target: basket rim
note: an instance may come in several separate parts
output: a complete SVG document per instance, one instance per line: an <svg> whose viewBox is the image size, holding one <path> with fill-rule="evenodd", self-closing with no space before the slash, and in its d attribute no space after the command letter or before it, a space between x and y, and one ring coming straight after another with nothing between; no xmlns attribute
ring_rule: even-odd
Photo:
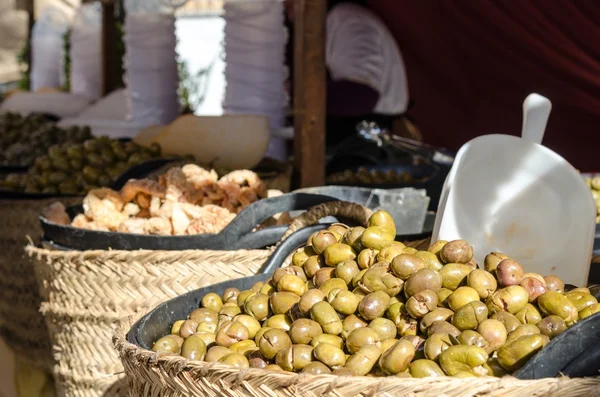
<svg viewBox="0 0 600 397"><path fill-rule="evenodd" d="M177 355L170 355L160 354L140 347L127 341L126 335L134 321L142 316L137 316L119 320L113 336L113 345L124 362L127 356L138 365L152 367L154 372L158 370L170 375L181 372L194 372L206 379L209 374L217 375L221 378L235 379L235 384L240 384L251 378L260 378L262 384L268 379L270 386L276 385L280 387L301 387L317 382L327 384L327 391L331 391L339 387L361 384L360 388L364 391L377 391L383 387L388 388L398 385L405 387L420 385L430 387L437 383L437 387L456 388L462 384L469 383L469 389L478 391L472 395L484 395L492 392L511 389L514 393L515 388L541 392L545 390L550 393L574 387L580 389L584 387L594 388L600 391L600 377L571 378L566 376L527 380L519 379L512 376L496 377L491 376L467 378L457 378L448 376L423 378L402 378L393 376L383 377L355 376L340 376L329 374L314 375L310 374L272 371L255 368L239 369L219 363L212 363L201 361L193 361ZM136 376L129 372L126 376Z"/></svg>
<svg viewBox="0 0 600 397"><path fill-rule="evenodd" d="M25 248L26 253L31 256L35 255L39 258L43 256L51 260L58 257L67 259L78 258L81 260L94 260L100 258L103 260L108 260L131 259L127 258L134 255L145 257L143 261L150 262L154 259L161 261L185 257L186 260L194 260L207 255L217 255L225 257L240 255L247 257L251 255L266 256L270 255L273 249L271 248L261 249L219 250L202 249L196 250L191 249L187 250L111 250L61 251L43 248L29 243Z"/></svg>

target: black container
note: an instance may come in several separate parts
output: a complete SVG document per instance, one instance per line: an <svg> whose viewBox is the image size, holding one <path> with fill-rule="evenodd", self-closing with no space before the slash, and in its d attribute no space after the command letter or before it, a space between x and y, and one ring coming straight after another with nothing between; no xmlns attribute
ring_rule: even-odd
<svg viewBox="0 0 600 397"><path fill-rule="evenodd" d="M330 189L323 189L324 194L297 192L257 201L246 208L227 225L219 234L204 234L185 236L158 236L96 231L55 224L42 217L40 219L44 242L55 249L68 250L116 249L123 250L143 249L162 250L206 249L219 250L258 249L273 245L279 241L288 226L275 226L252 232L257 225L276 214L283 212L302 211L319 204L332 201L343 200L344 194L348 197L348 189ZM399 239L415 241L426 238L431 236L434 215L430 214L426 222L427 228L421 233L410 235L398 236ZM71 218L82 211L81 206L67 208ZM360 200L345 200L356 202L366 202L366 196Z"/></svg>
<svg viewBox="0 0 600 397"><path fill-rule="evenodd" d="M280 245L261 270L261 274L253 276L220 283L193 291L168 301L158 306L135 323L127 335L127 340L131 343L151 351L153 343L163 336L170 334L171 325L176 321L186 318L191 312L199 307L202 299L207 293L212 292L222 295L226 288L234 287L242 290L249 289L254 283L267 280L289 254L302 245L313 232L324 229L328 225L321 224L305 228L295 233ZM541 351L527 362L525 366L513 375L520 379L538 379L559 376L563 374L573 377L597 376L600 366L600 314L595 314L570 328L554 339Z"/></svg>

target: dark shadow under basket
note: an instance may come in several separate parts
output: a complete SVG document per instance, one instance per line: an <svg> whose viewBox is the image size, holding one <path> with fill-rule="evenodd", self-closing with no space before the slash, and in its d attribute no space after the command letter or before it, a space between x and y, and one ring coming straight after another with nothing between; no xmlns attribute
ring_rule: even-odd
<svg viewBox="0 0 600 397"><path fill-rule="evenodd" d="M26 255L24 248L28 242L27 236L36 242L41 234L39 215L45 207L58 200L69 206L81 200L77 198L54 198L44 200L0 200L0 249L4 253L0 258L0 312L0 335L14 352L35 367L43 369L48 369L53 365L47 328L43 317L39 311L41 301L33 267L30 258Z"/></svg>

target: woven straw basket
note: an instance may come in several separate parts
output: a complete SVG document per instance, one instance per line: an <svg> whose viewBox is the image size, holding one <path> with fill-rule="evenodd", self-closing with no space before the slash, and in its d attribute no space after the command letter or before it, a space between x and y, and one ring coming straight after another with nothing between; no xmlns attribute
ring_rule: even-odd
<svg viewBox="0 0 600 397"><path fill-rule="evenodd" d="M33 366L42 369L50 369L52 361L47 329L43 317L39 312L40 304L40 298L33 268L24 251L29 236L34 241L38 241L41 234L39 215L45 207L54 202L59 201L66 205L72 205L82 199L76 198L53 198L51 199L25 200L0 200L0 249L3 253L0 257L0 322L0 335L16 354Z"/></svg>
<svg viewBox="0 0 600 397"><path fill-rule="evenodd" d="M46 320L56 362L53 371L59 394L67 396L89 396L120 395L118 390L111 389L122 377L123 368L111 343L114 328L118 320L135 314L147 307L152 307L166 300L195 289L221 281L255 274L269 255L269 250L212 251L208 250L169 251L100 251L68 252L47 250L30 246L26 249L32 257L42 299L41 309Z"/></svg>
<svg viewBox="0 0 600 397"><path fill-rule="evenodd" d="M469 378L436 377L419 379L415 378L347 376L299 374L276 372L253 368L241 370L215 363L192 361L176 356L160 356L154 352L142 349L126 341L126 334L135 320L129 319L120 323L113 339L127 373L130 397L147 396L176 397L190 396L267 397L359 397L398 397L402 396L419 397L500 397L546 396L565 397L588 397L600 395L600 377L590 378L549 378L537 380L521 380L511 377L498 378L492 377Z"/></svg>

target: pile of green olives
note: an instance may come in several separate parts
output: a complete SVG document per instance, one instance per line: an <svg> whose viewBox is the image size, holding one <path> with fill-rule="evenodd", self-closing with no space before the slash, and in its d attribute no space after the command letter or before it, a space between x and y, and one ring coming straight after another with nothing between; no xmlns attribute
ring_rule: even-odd
<svg viewBox="0 0 600 397"><path fill-rule="evenodd" d="M600 223L600 176L596 176L592 178L587 177L585 180L586 184L590 187L594 200L596 204L597 214L596 219L596 223Z"/></svg>
<svg viewBox="0 0 600 397"><path fill-rule="evenodd" d="M131 141L123 141L111 139L107 137L92 137L80 143L68 142L51 146L45 154L36 158L35 163L25 174L8 174L2 183L3 188L30 193L73 195L84 195L88 191L96 188L109 186L126 171L133 166L160 156L161 152L159 144L154 144L147 149Z"/></svg>
<svg viewBox="0 0 600 397"><path fill-rule="evenodd" d="M80 143L91 137L90 127L79 127L59 128L55 123L40 115L22 116L11 112L0 116L0 165L7 166L16 166L27 167L32 165L37 158L44 155L51 146L68 142Z"/></svg>
<svg viewBox="0 0 600 397"><path fill-rule="evenodd" d="M447 376L461 377L502 376L516 371L551 340L577 321L600 311L600 305L587 288L577 288L566 292L564 283L558 277L527 273L516 260L498 252L488 254L481 268L473 258L473 248L465 240L437 241L426 250L417 250L394 240L396 232L392 218L385 211L377 211L371 217L367 228L335 224L312 235L305 246L293 254L291 266L277 270L267 281L257 283L248 290L228 289L221 295L210 293L203 297L200 307L183 319L172 324L171 333L155 342L152 349L160 354L179 355L188 359L222 363L236 367L319 374L414 377Z"/></svg>

